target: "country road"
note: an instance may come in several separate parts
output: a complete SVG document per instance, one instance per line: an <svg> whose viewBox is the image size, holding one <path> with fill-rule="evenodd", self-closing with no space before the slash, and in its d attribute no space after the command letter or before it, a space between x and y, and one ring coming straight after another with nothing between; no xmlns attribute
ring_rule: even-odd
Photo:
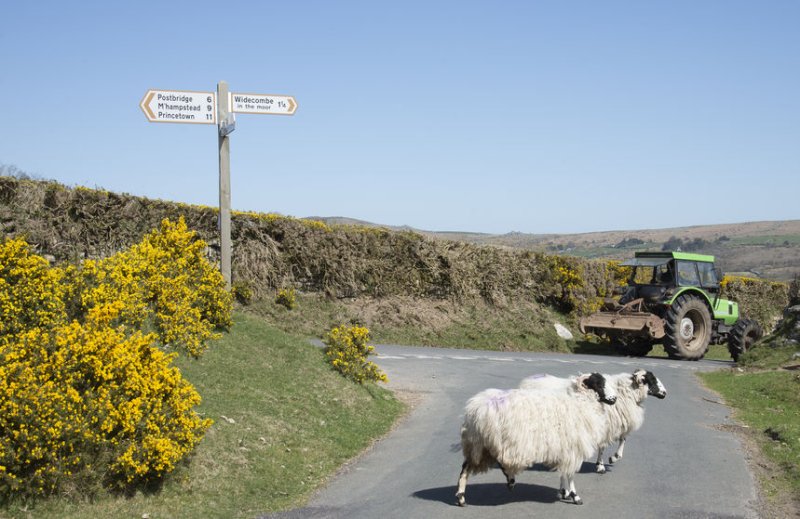
<svg viewBox="0 0 800 519"><path fill-rule="evenodd" d="M366 519L567 517L572 518L757 518L756 491L738 439L719 426L729 423L729 409L699 385L694 373L730 365L722 361L683 362L649 358L637 359L614 357L536 353L511 353L376 345L376 361L389 377L389 387L411 398L415 407L398 425L395 430L343 470L302 509L262 516L275 519L304 518L362 518ZM640 367L653 371L668 389L667 399L647 398L645 425L626 443L625 456L602 476L594 473L594 461L586 461L576 479L576 486L585 503L583 507L558 500L559 473L534 468L518 475L514 492L507 491L504 478L498 468L470 478L466 491L468 507L455 506L455 487L462 460L459 434L464 404L470 396L488 387L514 388L524 376L544 372L561 376L591 371L613 373L633 370Z"/></svg>

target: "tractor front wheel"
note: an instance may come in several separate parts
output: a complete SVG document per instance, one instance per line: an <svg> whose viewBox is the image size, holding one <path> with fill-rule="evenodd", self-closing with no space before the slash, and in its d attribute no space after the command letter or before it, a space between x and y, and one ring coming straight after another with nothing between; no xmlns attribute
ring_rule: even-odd
<svg viewBox="0 0 800 519"><path fill-rule="evenodd" d="M740 355L748 351L757 340L761 338L762 334L761 328L756 321L744 319L740 319L730 331L728 339L728 349L734 361L738 362Z"/></svg>
<svg viewBox="0 0 800 519"><path fill-rule="evenodd" d="M687 294L678 297L666 313L665 318L665 327L664 348L670 357L688 360L699 360L704 356L708 348L711 335L711 317L709 309L705 302L697 297Z"/></svg>

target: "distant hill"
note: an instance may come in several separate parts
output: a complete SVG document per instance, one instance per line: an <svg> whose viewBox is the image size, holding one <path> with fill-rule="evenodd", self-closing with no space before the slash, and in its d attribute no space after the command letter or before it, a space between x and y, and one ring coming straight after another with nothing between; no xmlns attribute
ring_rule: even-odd
<svg viewBox="0 0 800 519"><path fill-rule="evenodd" d="M800 274L800 220L748 222L744 223L707 225L661 229L621 230L574 234L532 234L515 232L504 234L495 234L420 230L407 227L388 226L342 217L311 217L329 224L356 225L379 227L395 230L411 230L430 237L467 243L544 251L589 258L624 259L633 256L635 251L646 250L678 249L715 255L719 266L727 272L788 282Z"/></svg>

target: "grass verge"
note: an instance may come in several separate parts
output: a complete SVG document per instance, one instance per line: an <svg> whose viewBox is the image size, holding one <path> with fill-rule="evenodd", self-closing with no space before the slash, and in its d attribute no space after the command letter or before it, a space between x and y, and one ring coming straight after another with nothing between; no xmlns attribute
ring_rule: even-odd
<svg viewBox="0 0 800 519"><path fill-rule="evenodd" d="M320 337L338 324L358 324L366 326L374 343L414 345L489 350L522 351L547 351L618 356L624 356L617 348L595 339L583 340L575 325L571 325L576 341L567 341L559 337L554 328L556 322L564 323L564 317L545 307L532 303L519 303L502 308L476 303L459 305L446 301L435 301L398 297L375 299L332 300L315 294L297 294L297 306L292 311L272 301L262 301L246 307L246 311L266 320L274 326L291 333L311 337ZM711 360L732 360L725 344L710 346L704 358ZM668 358L662 346L657 344L647 357Z"/></svg>
<svg viewBox="0 0 800 519"><path fill-rule="evenodd" d="M81 502L67 496L41 501L23 508L17 505L0 511L0 516L77 518L96 517L143 517L145 513L152 518L192 517L219 518L254 517L263 512L271 512L301 505L313 491L347 460L358 454L376 438L386 433L405 408L390 392L373 384L354 385L328 367L322 352L304 340L277 330L255 317L237 313L232 331L213 344L201 359L180 358L177 362L184 376L194 384L204 399L198 411L215 421L188 464L177 468L161 488L128 496L103 495L90 502Z"/></svg>
<svg viewBox="0 0 800 519"><path fill-rule="evenodd" d="M292 311L271 301L262 301L247 307L246 311L266 320L276 327L292 333L312 337L320 337L338 324L359 324L368 328L373 342L383 344L405 344L472 349L520 351L552 351L571 352L570 344L558 336L553 323L564 321L564 317L543 306L527 302L500 308L478 302L458 304L445 300L430 300L401 297L368 298L345 300L332 300L316 294L297 294L297 306Z"/></svg>
<svg viewBox="0 0 800 519"><path fill-rule="evenodd" d="M746 436L746 441L755 442L759 452L756 456L763 459L751 464L755 470L767 505L766 517L791 517L800 513L800 372L793 369L781 369L780 365L787 366L796 347L770 348L763 343L741 358L742 364L749 367L745 369L739 368L699 374L706 385L721 395L729 406L733 407L735 418L745 426L740 429ZM765 367L777 367L777 369L765 369Z"/></svg>

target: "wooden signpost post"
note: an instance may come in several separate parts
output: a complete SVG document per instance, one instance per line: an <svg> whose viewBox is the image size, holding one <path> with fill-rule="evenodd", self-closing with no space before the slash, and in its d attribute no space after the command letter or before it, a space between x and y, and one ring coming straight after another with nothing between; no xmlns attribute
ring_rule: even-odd
<svg viewBox="0 0 800 519"><path fill-rule="evenodd" d="M294 115L297 108L297 102L293 96L269 94L249 94L230 93L226 81L220 81L217 86L217 92L204 92L149 89L139 104L149 122L160 122L202 124L216 124L218 128L219 174L219 220L220 242L220 269L225 280L227 289L231 288L232 273L231 260L232 253L231 226L230 142L228 137L235 128L235 113L278 115Z"/></svg>

